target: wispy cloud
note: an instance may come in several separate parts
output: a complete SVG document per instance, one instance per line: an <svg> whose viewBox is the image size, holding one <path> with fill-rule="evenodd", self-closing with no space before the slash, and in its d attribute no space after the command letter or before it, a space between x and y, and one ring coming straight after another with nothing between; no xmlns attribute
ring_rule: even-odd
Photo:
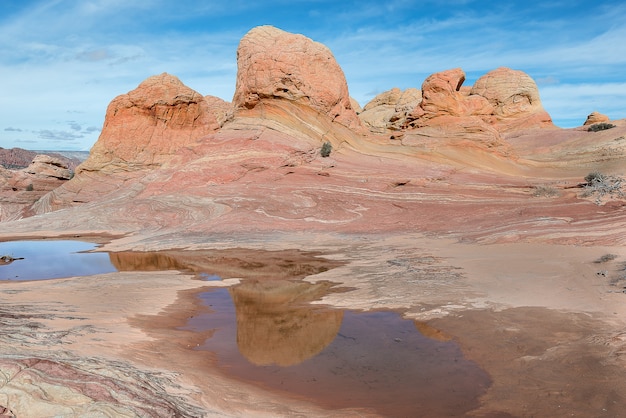
<svg viewBox="0 0 626 418"><path fill-rule="evenodd" d="M84 138L82 134L70 131L53 130L43 129L45 130L34 131L40 139L50 140L55 141L73 141Z"/></svg>

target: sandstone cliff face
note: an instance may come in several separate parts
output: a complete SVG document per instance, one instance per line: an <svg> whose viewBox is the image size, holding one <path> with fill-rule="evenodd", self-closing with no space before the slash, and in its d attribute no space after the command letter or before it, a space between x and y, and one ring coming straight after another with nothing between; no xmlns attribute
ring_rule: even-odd
<svg viewBox="0 0 626 418"><path fill-rule="evenodd" d="M360 121L352 108L346 80L342 70L327 47L302 35L288 33L270 26L263 26L252 29L242 38L237 51L237 60L238 70L233 104L236 109L251 109L266 100L281 99L307 105L347 127L356 128L360 127Z"/></svg>
<svg viewBox="0 0 626 418"><path fill-rule="evenodd" d="M217 98L207 98L186 86L175 76L164 73L145 79L136 89L115 98L108 107L102 132L98 140L92 149L89 157L77 170L78 175L84 171L120 171L159 166L168 160L180 148L196 143L203 136L220 128L228 112L229 105Z"/></svg>

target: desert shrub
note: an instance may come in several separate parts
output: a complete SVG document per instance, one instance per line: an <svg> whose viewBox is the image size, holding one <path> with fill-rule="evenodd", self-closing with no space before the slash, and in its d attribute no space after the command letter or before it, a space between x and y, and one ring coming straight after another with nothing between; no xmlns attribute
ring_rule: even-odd
<svg viewBox="0 0 626 418"><path fill-rule="evenodd" d="M329 156L331 152L332 148L332 146L330 142L324 142L322 146L320 151L320 155L325 158Z"/></svg>
<svg viewBox="0 0 626 418"><path fill-rule="evenodd" d="M602 123L597 123L589 126L588 131L591 132L596 132L613 128L616 126L612 124L605 122L600 122Z"/></svg>
<svg viewBox="0 0 626 418"><path fill-rule="evenodd" d="M27 188L26 186L26 191L33 191L34 189L34 187L32 183L30 184L28 184Z"/></svg>
<svg viewBox="0 0 626 418"><path fill-rule="evenodd" d="M551 186L541 185L537 185L539 186L534 186L534 190L532 195L535 197L551 197L558 196L559 194L558 190L555 188Z"/></svg>
<svg viewBox="0 0 626 418"><path fill-rule="evenodd" d="M599 183L604 181L605 175L600 172L594 171L595 172L591 172L583 179L585 180L587 185L591 185L595 183Z"/></svg>
<svg viewBox="0 0 626 418"><path fill-rule="evenodd" d="M583 184L584 192L582 193L582 197L596 196L596 204L601 204L603 198L607 196L622 198L626 196L622 189L624 180L618 176L614 176L606 175L600 172L594 171L585 176L585 183Z"/></svg>
<svg viewBox="0 0 626 418"><path fill-rule="evenodd" d="M605 263L613 260L618 257L616 256L618 255L608 253L603 255L599 258L594 261L595 264Z"/></svg>

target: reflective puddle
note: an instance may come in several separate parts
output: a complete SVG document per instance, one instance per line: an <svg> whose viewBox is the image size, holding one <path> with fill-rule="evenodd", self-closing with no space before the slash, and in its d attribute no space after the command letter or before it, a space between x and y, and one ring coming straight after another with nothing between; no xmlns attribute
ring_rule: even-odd
<svg viewBox="0 0 626 418"><path fill-rule="evenodd" d="M215 352L217 367L228 376L288 395L312 401L330 409L363 408L384 416L402 417L425 416L461 416L479 406L479 398L491 383L489 376L473 362L465 359L458 345L445 335L427 325L404 319L396 312L361 312L337 310L306 303L329 291L330 284L281 281L249 281L228 289L218 289L201 294L202 301L212 311L190 319L185 330L212 331L212 335L197 349Z"/></svg>
<svg viewBox="0 0 626 418"><path fill-rule="evenodd" d="M123 252L117 253L91 252L98 244L67 240L0 242L0 256L8 256L15 261L0 262L0 280L34 280L83 276L118 271L144 271L177 270L195 273L200 280L218 280L222 277L241 277L241 284L204 292L198 295L206 309L190 318L183 329L211 335L196 350L211 352L217 368L227 376L293 397L309 400L329 409L355 408L391 417L434 416L462 416L479 406L479 400L491 383L489 376L473 362L465 359L457 343L437 330L422 323L404 319L398 313L387 311L363 312L333 309L311 303L338 289L330 282L309 283L298 279L333 268L339 263L296 251L270 252L239 250L205 251Z"/></svg>
<svg viewBox="0 0 626 418"><path fill-rule="evenodd" d="M71 240L33 240L31 241L20 241L0 242L0 255L5 261L0 263L0 280L11 280L20 281L50 279L77 276L85 276L113 272L117 270L110 260L108 253L88 252L97 248L97 244L87 242Z"/></svg>

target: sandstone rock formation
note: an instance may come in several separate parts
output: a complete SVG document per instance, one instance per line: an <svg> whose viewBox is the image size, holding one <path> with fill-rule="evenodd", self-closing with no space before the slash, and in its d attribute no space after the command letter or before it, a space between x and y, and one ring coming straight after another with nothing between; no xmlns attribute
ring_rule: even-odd
<svg viewBox="0 0 626 418"><path fill-rule="evenodd" d="M26 173L42 177L50 177L62 180L68 180L71 178L72 174L67 164L56 158L46 155L37 155L30 164L24 171Z"/></svg>
<svg viewBox="0 0 626 418"><path fill-rule="evenodd" d="M395 88L379 94L367 104L359 115L361 119L373 132L384 133L387 129L396 130L401 130L405 123L407 116L410 117L412 111L420 105L422 98L422 94L421 90L414 88L410 88L403 91L398 88Z"/></svg>
<svg viewBox="0 0 626 418"><path fill-rule="evenodd" d="M542 127L553 127L551 117L543 108L536 83L531 77L522 71L514 70L505 67L501 67L486 74L477 80L471 90L470 94L484 97L493 108L493 113L496 122L501 130Z"/></svg>
<svg viewBox="0 0 626 418"><path fill-rule="evenodd" d="M583 125L584 126L592 125L598 123L604 122L608 122L610 120L609 117L596 111L595 111L588 115L588 116L586 120Z"/></svg>
<svg viewBox="0 0 626 418"><path fill-rule="evenodd" d="M34 203L45 194L59 187L69 180L73 174L69 168L67 162L61 159L47 155L36 155L28 167L20 170L7 170L0 167L0 213L0 221L18 218L25 214L24 210Z"/></svg>
<svg viewBox="0 0 626 418"><path fill-rule="evenodd" d="M52 190L71 178L72 174L66 163L56 158L46 155L37 155L28 167L24 169L12 172L12 174L7 183L13 190L46 191Z"/></svg>
<svg viewBox="0 0 626 418"><path fill-rule="evenodd" d="M18 148L5 149L0 147L0 166L10 169L22 169L27 167L40 152ZM65 164L69 169L73 170L82 162L76 158L69 158L58 153L52 152L46 154Z"/></svg>
<svg viewBox="0 0 626 418"><path fill-rule="evenodd" d="M225 118L227 104L219 99L215 98L206 99L200 94L186 86L175 76L164 73L147 78L133 91L116 97L108 107L101 135L91 151L90 156L77 170L78 175L83 171L123 171L158 166L166 162L177 150L195 143L203 136L218 129Z"/></svg>
<svg viewBox="0 0 626 418"><path fill-rule="evenodd" d="M347 127L356 128L361 124L352 108L346 80L343 72L328 48L302 35L288 33L270 26L263 26L252 29L241 39L237 52L238 70L233 105L237 108L253 108L267 99L282 99L306 105L328 116Z"/></svg>
<svg viewBox="0 0 626 418"><path fill-rule="evenodd" d="M506 133L515 130L543 127L553 127L550 116L542 107L537 87L533 80L523 72L501 67L482 76L473 87L463 86L465 75L463 69L457 68L432 74L423 82L420 95L414 93L409 89L403 93L397 88L381 94L365 106L364 110L359 116L373 133L385 133L401 130L404 145L420 145L425 138L455 138L459 140L470 140L475 146L491 148L496 147L504 149L508 147L502 136Z"/></svg>
<svg viewBox="0 0 626 418"><path fill-rule="evenodd" d="M469 89L462 87L465 80L465 74L462 69L457 68L433 74L426 79L422 85L422 100L417 107L407 114L405 125L408 134L402 142L407 145L419 145L423 136L434 138L453 138L458 141L471 141L472 145L489 148L498 147L507 148L497 129L492 123L491 116L494 110L487 99L479 95L471 94Z"/></svg>
<svg viewBox="0 0 626 418"><path fill-rule="evenodd" d="M482 96L472 96L461 90L462 85L465 81L465 73L459 68L449 70L433 74L426 79L422 85L422 94L423 98L420 106L423 111L421 118L426 120L446 115L459 117L470 116L482 116L491 114L493 110L487 101Z"/></svg>

